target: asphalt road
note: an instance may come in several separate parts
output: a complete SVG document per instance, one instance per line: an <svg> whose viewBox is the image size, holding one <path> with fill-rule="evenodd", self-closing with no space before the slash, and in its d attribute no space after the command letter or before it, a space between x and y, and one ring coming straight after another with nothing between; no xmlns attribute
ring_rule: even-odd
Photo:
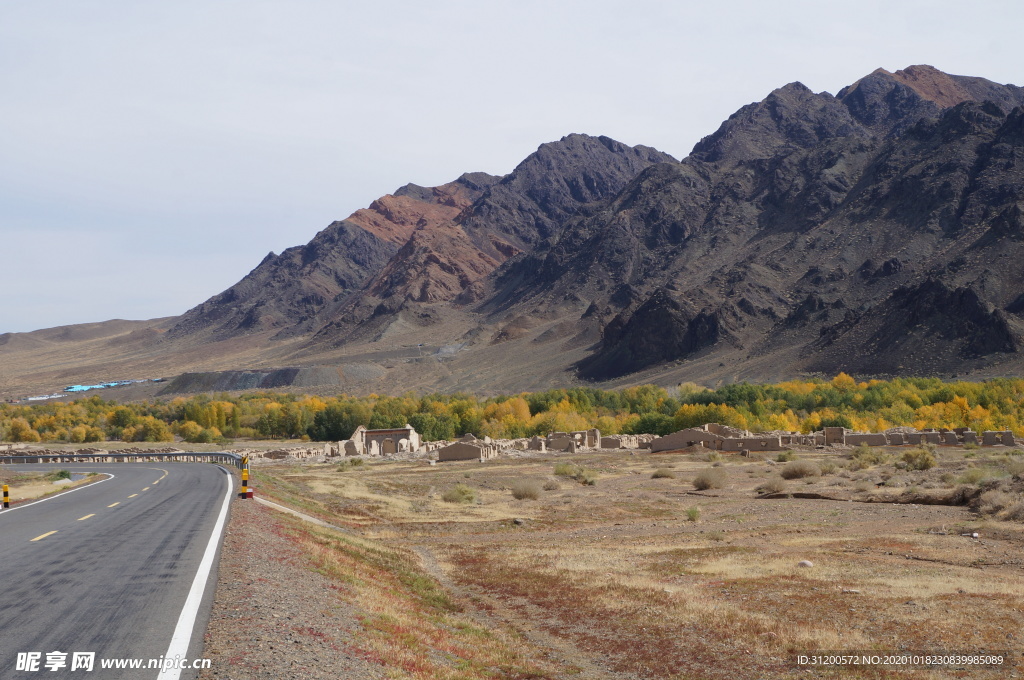
<svg viewBox="0 0 1024 680"><path fill-rule="evenodd" d="M21 465L9 467L21 469L62 469L108 473L114 477L31 505L17 505L0 514L0 678L92 678L99 680L158 678L157 670L102 670L100 660L127 658L158 659L165 655L222 508L231 477L215 464L170 463ZM188 652L190 659L199 659L216 577L215 562L208 578ZM16 670L18 652L41 652L38 672ZM73 652L95 652L93 672L71 669ZM67 667L55 672L45 668L48 652L66 652ZM184 670L180 678L194 678L198 671Z"/></svg>

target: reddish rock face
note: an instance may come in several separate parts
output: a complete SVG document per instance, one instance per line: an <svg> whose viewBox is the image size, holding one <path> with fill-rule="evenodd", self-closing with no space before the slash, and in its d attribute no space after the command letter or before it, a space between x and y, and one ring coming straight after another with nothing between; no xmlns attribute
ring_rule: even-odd
<svg viewBox="0 0 1024 680"><path fill-rule="evenodd" d="M369 208L357 210L346 221L362 228L383 240L403 246L417 229L430 229L435 226L452 221L479 196L480 192L455 182L431 188L430 200L404 195L386 195L372 202Z"/></svg>

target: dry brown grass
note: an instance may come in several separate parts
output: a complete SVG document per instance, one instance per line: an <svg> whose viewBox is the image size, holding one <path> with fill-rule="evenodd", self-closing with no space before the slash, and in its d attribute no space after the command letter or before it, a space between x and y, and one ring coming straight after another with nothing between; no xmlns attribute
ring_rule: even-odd
<svg viewBox="0 0 1024 680"><path fill-rule="evenodd" d="M779 477L774 477L767 480L756 488L759 493L770 494L781 493L787 490L787 486L786 481Z"/></svg>
<svg viewBox="0 0 1024 680"><path fill-rule="evenodd" d="M518 500L537 500L540 496L541 486L536 480L518 480L511 486L511 492L514 498Z"/></svg>
<svg viewBox="0 0 1024 680"><path fill-rule="evenodd" d="M364 636L359 645L365 650L362 656L387 668L394 677L423 679L440 678L451 680L493 678L496 671L505 677L556 678L562 670L540 660L541 655L503 627L485 627L462 613L463 609L437 581L423 573L412 555L374 542L288 519L291 535L305 551L315 569L338 582L337 596L358 608Z"/></svg>
<svg viewBox="0 0 1024 680"><path fill-rule="evenodd" d="M821 471L817 464L808 460L796 460L786 464L780 472L780 476L784 479L797 479L807 477L816 477L821 475Z"/></svg>
<svg viewBox="0 0 1024 680"><path fill-rule="evenodd" d="M728 476L726 472L719 468L708 468L710 469L701 470L694 479L692 483L695 489L700 490L715 489L719 489L724 487L728 480Z"/></svg>
<svg viewBox="0 0 1024 680"><path fill-rule="evenodd" d="M405 504L463 481L463 467L375 466L358 477L364 495L354 498L312 491L313 500L348 516L365 513L361 530L381 547L427 545L451 580L441 584L451 600L466 610L444 616L479 616L548 651L527 661L564 662L591 669L582 676L677 678L792 678L791 654L801 650L1007 648L1006 632L1024 628L1024 592L1015 563L1024 544L1024 526L1002 520L1024 509L1000 499L998 512L983 526L967 507L757 498L755 488L765 462L736 460L716 469L694 459L605 454L573 457L571 463L600 472L602 484L592 488L570 483L523 506L508 493L516 480L550 474L553 461L544 458L491 461L473 469L472 482L480 504L457 506L435 502L418 514L405 511ZM718 492L701 498L700 522L690 521L686 487L650 478L653 459L683 479L720 474ZM857 483L875 494L869 497L830 487L833 491L864 500L878 495L873 482L902 477L915 484L921 477L889 467L871 468ZM401 635L425 622L401 621L402 628L370 618L370 636ZM828 677L929 678L943 675L877 669L859 676L848 671ZM288 475L297 486L315 483L319 474ZM394 658L412 660L423 648L412 644ZM530 521L515 528L509 519L522 516L527 507ZM985 547L961 534L980 530ZM803 558L815 562L810 570L795 567ZM469 647L491 643L462 636ZM826 490L825 481L797 489ZM898 496L908 489L884 489Z"/></svg>

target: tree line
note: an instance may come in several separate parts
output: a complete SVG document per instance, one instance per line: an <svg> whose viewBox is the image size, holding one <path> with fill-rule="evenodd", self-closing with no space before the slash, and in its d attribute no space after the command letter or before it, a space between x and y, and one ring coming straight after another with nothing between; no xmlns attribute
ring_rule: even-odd
<svg viewBox="0 0 1024 680"><path fill-rule="evenodd" d="M384 395L323 397L269 392L209 395L121 404L96 395L66 403L0 404L0 436L4 441L89 443L107 440L169 442L178 437L190 442L221 442L240 438L333 441L347 439L359 424L374 430L412 425L428 440L453 439L466 433L497 438L516 438L597 427L604 434L668 433L712 421L754 431L777 430L811 432L830 425L877 433L894 426L969 428L979 431L1008 428L1024 436L1024 379L1008 378L977 382L946 382L936 378L904 378L859 382L843 373L830 380L797 380L774 384L737 383L710 389L687 382L670 389L649 385L613 390L581 387L483 398L467 393L388 396Z"/></svg>

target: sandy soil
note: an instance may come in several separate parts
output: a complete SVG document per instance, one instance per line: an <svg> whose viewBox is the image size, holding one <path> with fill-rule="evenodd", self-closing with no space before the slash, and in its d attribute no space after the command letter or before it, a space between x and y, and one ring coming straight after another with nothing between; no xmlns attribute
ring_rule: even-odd
<svg viewBox="0 0 1024 680"><path fill-rule="evenodd" d="M44 473L14 473L0 469L0 483L9 485L9 497L12 504L41 497L50 494L56 493L95 482L105 477L99 476L94 479L84 479L73 482L66 480L55 482L44 479Z"/></svg>

